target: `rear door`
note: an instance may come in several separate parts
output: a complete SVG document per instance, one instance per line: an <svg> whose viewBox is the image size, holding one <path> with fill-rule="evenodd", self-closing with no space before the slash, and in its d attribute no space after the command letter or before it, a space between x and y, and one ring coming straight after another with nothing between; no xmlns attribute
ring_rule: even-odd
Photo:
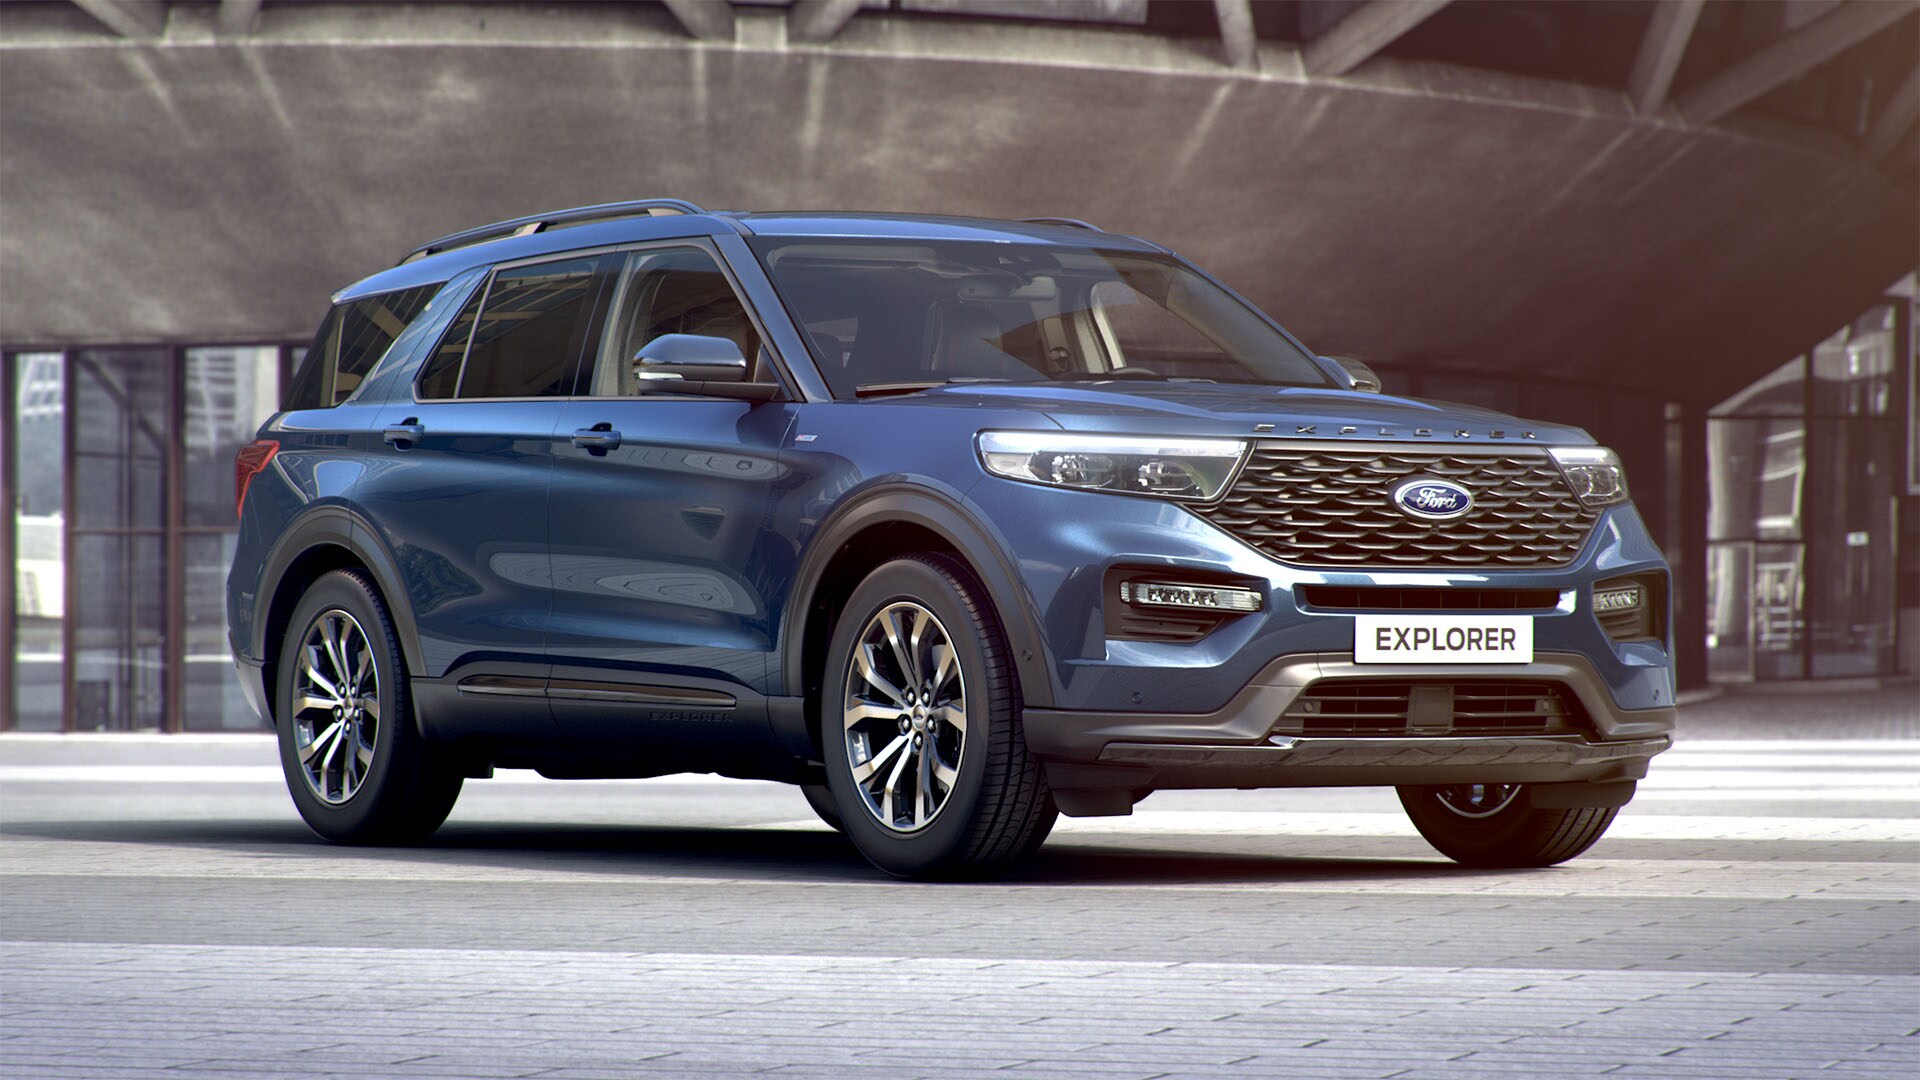
<svg viewBox="0 0 1920 1080"><path fill-rule="evenodd" d="M410 397L385 404L375 426L385 445L384 460L362 480L358 494L405 578L426 669L415 675L439 684L423 684L417 694L425 721L449 734L520 736L550 734L553 722L545 700L545 634L551 603L547 502L554 443L565 399L572 392L582 345L590 333L607 258L595 255L502 265L473 296L424 365Z"/></svg>
<svg viewBox="0 0 1920 1080"><path fill-rule="evenodd" d="M581 394L568 403L556 439L550 506L555 605L548 627L552 706L561 731L599 741L639 746L660 757L725 747L752 755L768 740L762 700L775 630L763 589L784 564L768 532L773 490L782 477L777 451L791 418L791 406L649 392L630 364L638 349L662 334L728 336L752 362L754 380L779 383L759 327L718 254L703 240L682 240L624 252L607 285L607 317L583 364Z"/></svg>

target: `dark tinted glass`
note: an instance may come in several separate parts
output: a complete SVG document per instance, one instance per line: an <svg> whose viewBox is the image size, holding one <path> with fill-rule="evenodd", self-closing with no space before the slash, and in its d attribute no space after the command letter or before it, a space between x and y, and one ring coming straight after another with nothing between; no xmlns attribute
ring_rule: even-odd
<svg viewBox="0 0 1920 1080"><path fill-rule="evenodd" d="M348 399L403 330L421 312L440 286L436 284L367 298L335 307L323 324L286 397L284 407L289 410L330 407Z"/></svg>
<svg viewBox="0 0 1920 1080"><path fill-rule="evenodd" d="M456 396L463 398L562 396L570 391L580 339L591 311L598 257L519 267L497 273L486 296L468 351Z"/></svg>
<svg viewBox="0 0 1920 1080"><path fill-rule="evenodd" d="M321 408L327 405L327 386L337 354L338 336L344 308L336 307L329 310L314 338L312 345L304 350L294 375L282 396L282 410L291 411Z"/></svg>
<svg viewBox="0 0 1920 1080"><path fill-rule="evenodd" d="M442 399L455 397L462 365L486 288L479 288L474 291L443 337L419 378L417 385L417 395L422 399Z"/></svg>

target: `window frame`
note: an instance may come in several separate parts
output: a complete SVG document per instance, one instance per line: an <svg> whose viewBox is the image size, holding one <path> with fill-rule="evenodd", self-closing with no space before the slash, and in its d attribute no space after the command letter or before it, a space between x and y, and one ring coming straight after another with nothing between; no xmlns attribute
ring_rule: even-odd
<svg viewBox="0 0 1920 1080"><path fill-rule="evenodd" d="M575 376L575 386L591 390L597 379L597 367L615 311L615 301L622 298L620 288L629 261L635 254L671 248L696 248L712 259L744 311L758 338L760 349L768 358L767 369L773 377L770 381L777 389L775 401L802 400L795 388L797 383L788 370L785 359L774 344L765 321L749 299L738 274L718 246L707 235L676 238L665 238L611 246L598 250L621 257L621 262L610 270L608 287L603 287L599 315L602 328L597 340L587 343L592 352L591 358L583 353ZM590 393L574 394L572 400L599 401L716 400L736 401L740 399L690 394L601 395ZM749 363L758 363L758 357L751 357Z"/></svg>
<svg viewBox="0 0 1920 1080"><path fill-rule="evenodd" d="M425 358L408 384L409 399L415 404L449 404L465 402L560 401L574 399L574 394L522 396L480 397L460 397L474 336L480 323L478 315L468 329L468 340L462 347L460 364L452 397L421 397L421 384L435 356L456 330L459 316L457 311L450 326L424 352ZM486 280L475 288L475 294L479 300L478 313L484 315L496 280L501 273L529 266L589 259L601 260L621 249L613 244L499 262L488 268ZM591 287L586 316L590 323L602 316L607 272L607 266L599 265L591 273L599 282ZM573 358L573 386L577 389L582 357L578 352Z"/></svg>
<svg viewBox="0 0 1920 1080"><path fill-rule="evenodd" d="M328 410L354 403L364 388L383 367L395 344L426 313L432 302L450 282L443 281L364 295L332 304L299 361L293 364L283 362L278 411L283 413ZM407 321L373 360L345 398L327 400L335 397L344 324L350 309L365 302L400 295L418 290L425 291L425 298ZM313 363L325 364L328 370L319 378L322 402L295 408L290 400Z"/></svg>

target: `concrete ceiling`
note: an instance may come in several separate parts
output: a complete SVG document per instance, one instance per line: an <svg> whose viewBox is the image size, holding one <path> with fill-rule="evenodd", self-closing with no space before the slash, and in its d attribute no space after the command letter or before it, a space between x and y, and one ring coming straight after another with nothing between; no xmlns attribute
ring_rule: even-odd
<svg viewBox="0 0 1920 1080"><path fill-rule="evenodd" d="M1307 75L1296 50L1263 42L1257 70L1232 68L1207 46L1126 30L863 15L824 45L790 41L778 14L740 9L730 40L693 41L665 10L336 6L264 11L255 33L237 40L177 17L160 38L115 38L75 11L0 9L0 340L6 344L300 339L318 322L329 293L441 233L540 210L653 195L677 195L714 208L899 210L1008 216L1068 215L1166 242L1243 290L1320 350L1419 366L1554 374L1709 401L1832 331L1920 261L1915 191L1833 136L1738 114L1703 127L1674 114L1636 115L1621 92L1377 58L1343 79Z"/></svg>

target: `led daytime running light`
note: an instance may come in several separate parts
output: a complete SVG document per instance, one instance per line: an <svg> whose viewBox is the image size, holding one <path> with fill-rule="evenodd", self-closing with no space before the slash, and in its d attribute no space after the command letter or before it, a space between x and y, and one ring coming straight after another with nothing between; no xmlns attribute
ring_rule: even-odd
<svg viewBox="0 0 1920 1080"><path fill-rule="evenodd" d="M1599 613L1610 613L1637 610L1642 605L1642 591L1637 585L1631 587L1596 590L1593 595L1594 610Z"/></svg>
<svg viewBox="0 0 1920 1080"><path fill-rule="evenodd" d="M1120 597L1133 605L1245 612L1259 611L1261 607L1261 595L1253 590L1219 586L1187 585L1163 582L1122 582L1119 587Z"/></svg>

